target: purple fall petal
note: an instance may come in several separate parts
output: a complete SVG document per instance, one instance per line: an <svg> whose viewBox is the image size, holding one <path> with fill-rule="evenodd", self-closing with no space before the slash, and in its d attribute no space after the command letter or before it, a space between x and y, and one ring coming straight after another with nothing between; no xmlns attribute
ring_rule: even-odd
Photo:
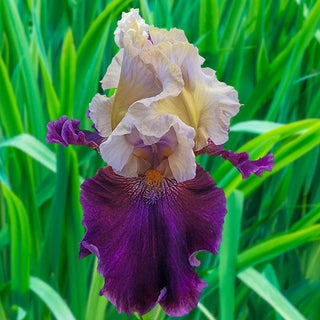
<svg viewBox="0 0 320 320"><path fill-rule="evenodd" d="M99 170L93 178L85 181L82 186L81 201L84 211L83 224L86 228L85 236L81 242L80 259L93 252L99 258L98 271L105 279L105 284L101 291L117 308L119 312L146 314L159 302L169 316L181 316L197 306L202 289L207 285L198 277L192 266L200 264L194 256L197 251L206 250L216 254L220 243L224 218L226 211L226 200L222 189L217 188L210 175L198 165L195 179L179 183L172 179L163 179L160 184L149 183L145 177L127 178L115 174L110 166Z"/></svg>
<svg viewBox="0 0 320 320"><path fill-rule="evenodd" d="M249 156L247 152L240 153L236 153L229 151L223 151L221 155L222 158L232 163L239 171L242 175L243 179L247 178L253 173L262 178L263 171L272 171L274 164L274 158L273 154L269 154L255 161L249 160Z"/></svg>
<svg viewBox="0 0 320 320"><path fill-rule="evenodd" d="M247 178L253 173L262 178L263 171L271 171L274 166L274 158L273 154L269 154L255 161L249 160L249 156L247 152L237 153L225 150L223 145L216 145L211 141L209 141L207 146L200 150L195 152L196 155L206 154L214 156L219 155L224 159L232 163L238 170L242 175L243 179Z"/></svg>
<svg viewBox="0 0 320 320"><path fill-rule="evenodd" d="M68 116L61 116L58 120L49 122L47 125L47 133L46 142L51 143L57 143L62 145L66 147L70 144L77 145L82 145L87 146L94 149L98 149L103 139L97 132L93 132L86 130L79 130L80 121L75 119L68 120Z"/></svg>

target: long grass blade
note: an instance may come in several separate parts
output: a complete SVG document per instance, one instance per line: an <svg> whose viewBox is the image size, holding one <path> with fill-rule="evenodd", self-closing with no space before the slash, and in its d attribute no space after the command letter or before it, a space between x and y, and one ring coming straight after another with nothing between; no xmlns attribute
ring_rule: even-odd
<svg viewBox="0 0 320 320"><path fill-rule="evenodd" d="M273 285L261 274L252 268L249 268L244 271L238 274L238 278L258 294L276 310L286 319L295 320L306 320L306 319Z"/></svg>
<svg viewBox="0 0 320 320"><path fill-rule="evenodd" d="M32 276L30 279L30 289L43 301L53 314L58 320L75 320L75 318L68 307L64 301L56 291L52 289L49 285L37 277Z"/></svg>

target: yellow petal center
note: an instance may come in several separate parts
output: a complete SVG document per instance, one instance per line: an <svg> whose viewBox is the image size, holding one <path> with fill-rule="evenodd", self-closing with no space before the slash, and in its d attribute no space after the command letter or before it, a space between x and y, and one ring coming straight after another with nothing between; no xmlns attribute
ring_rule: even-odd
<svg viewBox="0 0 320 320"><path fill-rule="evenodd" d="M155 188L159 188L161 185L163 181L163 176L161 172L162 171L156 170L147 170L145 174L145 183L149 186Z"/></svg>

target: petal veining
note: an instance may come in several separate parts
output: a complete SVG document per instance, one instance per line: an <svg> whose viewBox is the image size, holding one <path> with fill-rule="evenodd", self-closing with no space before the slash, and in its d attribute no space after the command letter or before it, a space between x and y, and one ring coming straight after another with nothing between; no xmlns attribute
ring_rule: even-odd
<svg viewBox="0 0 320 320"><path fill-rule="evenodd" d="M102 86L103 90L104 90L117 87L119 82L121 73L121 69L123 58L124 51L122 48L114 57L112 60L111 64L109 66L105 75L101 81Z"/></svg>
<svg viewBox="0 0 320 320"><path fill-rule="evenodd" d="M143 314L149 311L159 302L169 316L180 316L187 313L197 305L202 289L206 285L194 271L190 262L195 252L205 250L216 253L221 240L222 226L226 212L225 205L226 201L222 190L216 187L210 175L198 167L196 178L179 184L174 179L164 179L157 188L143 177L133 178L125 178L114 173L110 166L100 170L92 179L88 179L82 186L81 200L84 210L83 223L87 230L81 244L80 258L94 252L99 260L98 271L105 279L105 284L101 291L117 308L119 312L137 312ZM159 179L155 172L150 180Z"/></svg>
<svg viewBox="0 0 320 320"><path fill-rule="evenodd" d="M163 171L168 176L174 177L179 182L194 178L196 164L193 150L195 133L194 129L183 123L177 116L166 114L160 116L151 109L140 103L131 107L126 116L122 120L106 141L101 144L100 149L101 155L106 162L118 173L127 177L135 177L143 173L148 169L155 169ZM113 154L117 151L118 155Z"/></svg>
<svg viewBox="0 0 320 320"><path fill-rule="evenodd" d="M217 80L214 71L207 68L201 69L202 60L196 48L190 44L181 42L170 45L164 44L159 45L163 53L182 70L184 86L179 95L158 101L154 104L157 111L162 114L175 114L188 125L193 127L197 133L195 150L199 150L205 146L209 137L215 144L222 144L228 140L228 135L230 120L231 117L238 113L240 106L237 93L233 88Z"/></svg>

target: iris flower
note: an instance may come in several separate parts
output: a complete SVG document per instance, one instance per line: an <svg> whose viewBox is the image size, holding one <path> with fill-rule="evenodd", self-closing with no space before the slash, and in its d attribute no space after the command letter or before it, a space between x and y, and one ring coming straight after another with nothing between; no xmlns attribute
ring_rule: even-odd
<svg viewBox="0 0 320 320"><path fill-rule="evenodd" d="M98 271L106 281L100 293L115 305L119 312L145 314L159 303L169 316L181 316L197 306L202 290L206 285L198 276L193 267L200 265L194 253L205 250L217 255L221 238L226 208L226 200L223 190L217 187L211 176L196 163L195 156L201 154L219 156L231 162L246 179L251 173L261 176L264 170L271 171L274 164L272 153L256 161L250 161L247 153L238 154L224 149L223 145L228 139L230 118L237 114L240 106L236 89L218 81L212 68L201 68L204 60L199 54L198 49L188 42L183 31L174 28L169 31L147 25L139 15L139 11L132 9L128 14L124 12L115 32L115 41L120 49L113 59L101 83L104 90L117 88L111 97L96 94L89 106L88 116L93 122L94 131L80 130L80 121L63 116L59 119L48 124L47 142L65 145L84 145L96 150L108 165L98 171L94 177L86 180L81 187L81 203L84 211L83 224L87 230L80 244L80 259L92 253L98 257Z"/></svg>

